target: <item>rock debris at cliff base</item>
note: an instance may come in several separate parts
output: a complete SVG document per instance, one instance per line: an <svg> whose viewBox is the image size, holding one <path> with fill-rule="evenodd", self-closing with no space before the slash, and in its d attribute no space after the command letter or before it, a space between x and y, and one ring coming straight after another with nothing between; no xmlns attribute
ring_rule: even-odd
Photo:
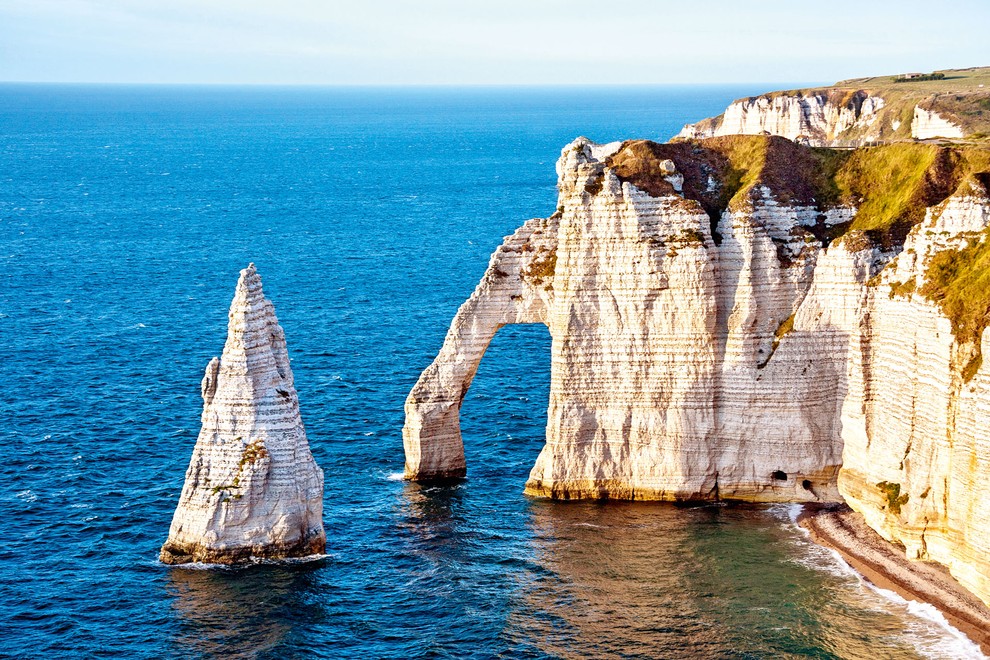
<svg viewBox="0 0 990 660"><path fill-rule="evenodd" d="M867 525L863 516L844 507L829 509L818 509L802 513L798 524L807 529L815 542L834 549L857 571L878 587L894 591L906 599L933 604L953 626L963 631L980 646L984 653L990 653L990 608L963 588L943 567L932 562L919 562L906 559L902 548L886 541Z"/></svg>

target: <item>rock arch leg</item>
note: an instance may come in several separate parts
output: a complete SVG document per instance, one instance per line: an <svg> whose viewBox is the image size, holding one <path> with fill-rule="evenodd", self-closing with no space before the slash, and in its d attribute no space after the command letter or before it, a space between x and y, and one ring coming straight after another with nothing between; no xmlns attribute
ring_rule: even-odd
<svg viewBox="0 0 990 660"><path fill-rule="evenodd" d="M459 420L461 405L489 343L499 328L512 323L546 323L553 294L553 276L556 258L557 222L553 219L531 219L505 240L493 255L487 271L471 296L459 309L451 324L440 352L433 362L422 374L405 402L406 421L403 430L405 457L405 479L422 481L463 478L466 470Z"/></svg>

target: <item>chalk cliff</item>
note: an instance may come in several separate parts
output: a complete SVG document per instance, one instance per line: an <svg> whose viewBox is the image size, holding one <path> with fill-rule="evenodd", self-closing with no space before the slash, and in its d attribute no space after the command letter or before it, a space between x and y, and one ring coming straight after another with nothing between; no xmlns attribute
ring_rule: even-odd
<svg viewBox="0 0 990 660"><path fill-rule="evenodd" d="M950 138L964 138L963 128L942 116L936 111L925 109L919 105L914 108L914 113L911 125L911 137L918 139L928 139L941 137Z"/></svg>
<svg viewBox="0 0 990 660"><path fill-rule="evenodd" d="M252 264L241 272L229 313L228 335L222 356L209 362L202 384L204 404L201 429L166 543L159 554L163 563L232 563L253 558L277 559L323 553L326 542L322 521L323 473L312 457L301 418L284 336L270 301L264 295L259 275Z"/></svg>
<svg viewBox="0 0 990 660"><path fill-rule="evenodd" d="M884 99L865 90L848 91L821 89L779 94L775 93L734 101L721 116L685 126L677 137L700 138L739 134L754 135L766 134L780 136L814 146L847 146L879 138L880 111L885 103Z"/></svg>
<svg viewBox="0 0 990 660"><path fill-rule="evenodd" d="M990 260L986 259L990 206L985 176L938 206L927 210L924 221L912 229L898 258L879 274L874 286L868 287L858 335L850 351L849 370L851 387L842 412L843 466L838 483L843 497L885 538L904 544L908 558L942 562L962 584L990 604L990 377L990 370L981 358L990 354L990 332L984 329L990 315ZM960 291L964 307L949 319L934 299L954 293L943 285L957 286L960 273L972 269L974 292ZM973 325L958 312L970 313Z"/></svg>
<svg viewBox="0 0 990 660"><path fill-rule="evenodd" d="M941 72L944 78L936 80L906 80L893 75L842 81L831 87L770 92L757 96L739 99L728 106L723 114L684 127L676 137L694 139L740 134L753 135L777 135L812 146L854 147L876 142L891 142L918 139L985 137L990 131L990 67Z"/></svg>
<svg viewBox="0 0 990 660"><path fill-rule="evenodd" d="M547 220L530 220L496 250L483 280L455 317L439 355L421 377L406 401L406 478L422 480L465 476L466 469L459 429L459 408L490 339L506 323L545 323L552 338L547 440L525 486L529 494L558 498L725 499L760 501L847 501L888 538L906 543L909 553L942 561L981 598L990 600L990 489L990 462L985 431L990 421L990 372L979 359L990 303L990 288L979 279L990 214L988 151L907 144L853 151L813 150L777 137L730 136L662 145L643 141L597 145L580 138L564 149L558 164L559 210ZM984 311L971 315L958 300L973 298Z"/></svg>

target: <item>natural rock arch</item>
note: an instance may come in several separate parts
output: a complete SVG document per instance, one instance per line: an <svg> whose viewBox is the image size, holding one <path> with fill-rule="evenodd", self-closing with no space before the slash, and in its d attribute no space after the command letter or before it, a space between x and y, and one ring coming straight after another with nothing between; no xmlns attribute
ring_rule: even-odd
<svg viewBox="0 0 990 660"><path fill-rule="evenodd" d="M528 494L557 498L700 499L715 497L769 501L833 499L842 446L835 425L837 402L832 382L845 357L842 334L825 329L806 333L805 326L822 322L799 315L821 245L792 230L800 218L816 209L780 207L761 189L751 207L721 213L717 226L721 243L712 241L712 217L699 201L679 193L688 183L670 156L693 159L690 149L643 145L594 145L581 138L565 149L559 163L559 211L547 220L530 220L497 249L481 282L456 314L439 355L422 375L406 401L405 477L419 481L465 477L466 470L459 421L461 405L487 346L498 329L509 323L545 323L551 336L551 379L545 444L525 486ZM814 491L800 487L804 478L814 482ZM850 286L858 290L861 283L850 273ZM795 327L783 338L780 327Z"/></svg>
<svg viewBox="0 0 990 660"><path fill-rule="evenodd" d="M406 478L422 481L462 478L467 473L460 428L460 408L484 354L495 333L504 325L524 323L548 323L548 311L553 294L552 279L556 256L557 220L551 218L530 220L502 243L493 255L485 275L471 296L459 309L450 326L442 349L431 365L421 375L405 403L406 420L403 433Z"/></svg>

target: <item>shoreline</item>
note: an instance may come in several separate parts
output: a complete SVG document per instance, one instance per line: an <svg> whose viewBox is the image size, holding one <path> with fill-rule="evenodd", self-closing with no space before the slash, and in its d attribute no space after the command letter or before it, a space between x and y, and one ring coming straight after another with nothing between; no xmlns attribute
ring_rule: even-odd
<svg viewBox="0 0 990 660"><path fill-rule="evenodd" d="M884 539L866 524L862 516L845 506L814 508L805 506L797 521L799 525L809 532L813 541L836 551L862 576L877 587L894 592L906 599L929 604L941 612L948 622L980 647L983 654L990 655L990 608L958 583L943 566L934 562L914 561L907 559L900 548Z"/></svg>

